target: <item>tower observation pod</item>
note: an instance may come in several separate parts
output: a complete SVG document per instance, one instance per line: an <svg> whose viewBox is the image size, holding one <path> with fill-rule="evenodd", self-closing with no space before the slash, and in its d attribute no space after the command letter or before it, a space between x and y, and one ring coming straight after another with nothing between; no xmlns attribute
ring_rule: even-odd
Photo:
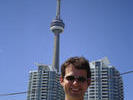
<svg viewBox="0 0 133 100"><path fill-rule="evenodd" d="M64 25L63 20L60 19L60 1L62 0L57 0L56 16L56 17L52 22L50 28L50 29L54 34L54 51L53 60L52 67L54 67L57 71L58 73L59 71L59 48L60 46L59 45L60 41L59 43L60 37L60 32L61 34L64 30L65 23Z"/></svg>

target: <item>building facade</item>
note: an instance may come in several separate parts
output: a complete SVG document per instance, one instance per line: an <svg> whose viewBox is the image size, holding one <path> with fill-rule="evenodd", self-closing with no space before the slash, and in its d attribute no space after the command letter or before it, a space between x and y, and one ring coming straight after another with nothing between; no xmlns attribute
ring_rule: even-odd
<svg viewBox="0 0 133 100"><path fill-rule="evenodd" d="M109 62L107 58L103 58L105 59L99 59L101 60L94 61L90 63L91 67L92 78L91 79L91 84L87 91L85 96L85 100L124 100L123 89L123 84L122 77L120 75L119 71L114 67L109 65Z"/></svg>
<svg viewBox="0 0 133 100"><path fill-rule="evenodd" d="M40 64L39 66L38 64L38 70L32 71L30 71L29 85L28 88L27 100L64 100L64 93L61 86L59 82L59 76L60 76L55 69L50 66Z"/></svg>

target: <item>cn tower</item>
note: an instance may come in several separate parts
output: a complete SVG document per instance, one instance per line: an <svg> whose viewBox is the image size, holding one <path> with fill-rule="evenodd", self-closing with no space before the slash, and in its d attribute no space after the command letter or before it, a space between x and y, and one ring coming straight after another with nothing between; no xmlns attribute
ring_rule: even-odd
<svg viewBox="0 0 133 100"><path fill-rule="evenodd" d="M59 49L60 45L59 47L60 41L60 32L61 34L64 30L65 23L64 25L63 20L61 20L60 15L60 4L61 0L57 0L56 16L56 17L52 22L50 28L50 29L54 34L54 51L53 60L52 67L54 67L57 71L58 73L59 71Z"/></svg>

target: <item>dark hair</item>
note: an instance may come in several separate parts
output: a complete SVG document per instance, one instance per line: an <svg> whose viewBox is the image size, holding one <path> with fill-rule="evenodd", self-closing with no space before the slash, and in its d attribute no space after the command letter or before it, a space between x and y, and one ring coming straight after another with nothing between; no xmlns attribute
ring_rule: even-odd
<svg viewBox="0 0 133 100"><path fill-rule="evenodd" d="M91 73L90 68L89 61L83 57L72 57L68 59L61 65L61 74L63 78L65 75L65 69L71 64L77 69L82 69L87 71L87 78L91 78Z"/></svg>

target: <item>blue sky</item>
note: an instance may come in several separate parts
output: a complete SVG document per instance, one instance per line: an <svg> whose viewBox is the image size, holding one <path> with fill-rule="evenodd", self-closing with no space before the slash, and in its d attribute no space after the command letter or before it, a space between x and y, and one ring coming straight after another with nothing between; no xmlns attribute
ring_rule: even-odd
<svg viewBox="0 0 133 100"><path fill-rule="evenodd" d="M133 70L133 34L133 0L62 0L61 9L61 17L65 24L65 29L64 33L60 35L60 64L64 61L69 57L74 56L84 56L91 61L95 60L100 59L106 56L109 60L111 64L117 68L121 73L128 71ZM0 80L0 94L10 93L15 92L20 92L27 91L28 85L29 71L37 69L34 63L52 64L54 37L53 33L49 30L51 21L55 18L56 4L56 0L0 0ZM133 74L123 75L124 86L124 90L125 100L132 100L132 91L133 87L132 85L133 79L131 78ZM0 100L26 100L26 93L21 95L17 95L4 97L0 97Z"/></svg>

